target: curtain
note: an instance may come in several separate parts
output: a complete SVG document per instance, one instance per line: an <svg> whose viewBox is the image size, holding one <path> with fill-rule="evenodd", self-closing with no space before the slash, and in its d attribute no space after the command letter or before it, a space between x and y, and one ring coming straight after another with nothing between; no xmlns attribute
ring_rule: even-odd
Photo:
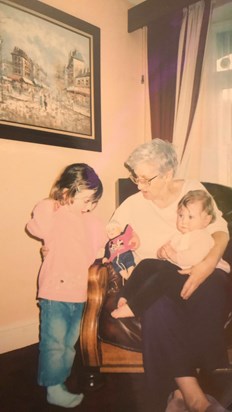
<svg viewBox="0 0 232 412"><path fill-rule="evenodd" d="M232 146L232 3L219 0L214 0L212 9L209 14L209 18L203 64L201 75L198 74L197 98L194 103L194 93L187 91L191 84L191 77L179 87L180 93L187 94L191 97L191 109L187 99L181 107L176 95L176 112L173 141L178 150L180 161L178 176L186 178L196 178L202 181L214 182L228 185L232 184L231 150ZM201 19L204 27L204 20L198 12L198 19L193 7L192 12L196 27ZM190 56L194 56L194 51L197 47L195 40L196 35L192 34L194 46ZM187 76L189 68L185 68L187 61L185 56L184 72L183 77ZM182 56L179 52L179 62Z"/></svg>
<svg viewBox="0 0 232 412"><path fill-rule="evenodd" d="M155 22L149 23L147 32L148 41L148 66L149 88L151 123L151 128L152 138L158 137L164 140L172 141L174 120L175 102L176 79L179 36L181 27L182 17L181 9L178 13Z"/></svg>
<svg viewBox="0 0 232 412"><path fill-rule="evenodd" d="M232 3L231 1L226 4L221 4L216 0L213 10L209 34L207 42L207 47L202 82L201 93L199 98L200 104L198 114L195 121L196 125L193 130L192 140L196 135L195 130L200 129L201 141L200 149L196 154L199 160L199 170L200 178L205 181L210 181L232 186L232 102Z"/></svg>
<svg viewBox="0 0 232 412"><path fill-rule="evenodd" d="M172 141L177 150L180 164L177 177L192 178L204 181L219 183L232 186L232 164L231 160L232 146L232 0L201 0L180 12L161 21L148 25L148 66L152 138L158 137Z"/></svg>
<svg viewBox="0 0 232 412"><path fill-rule="evenodd" d="M188 167L188 160L187 151L190 134L197 106L199 94L203 61L204 54L207 35L211 1L209 0L203 1L203 0L194 4L183 10L183 18L179 41L178 62L176 96L174 125L173 138L173 143L176 148L180 162L179 173L186 177L186 170Z"/></svg>

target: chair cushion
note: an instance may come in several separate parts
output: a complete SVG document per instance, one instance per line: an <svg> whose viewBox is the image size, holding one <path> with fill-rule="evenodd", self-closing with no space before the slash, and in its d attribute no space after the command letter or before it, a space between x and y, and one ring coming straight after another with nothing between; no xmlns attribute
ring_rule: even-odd
<svg viewBox="0 0 232 412"><path fill-rule="evenodd" d="M109 278L108 284L108 288L104 304L102 308L99 320L99 324L98 337L106 343L110 343L119 347L133 351L141 352L141 326L140 322L138 318L133 318L115 319L111 316L111 312L116 308L119 295L120 288L122 287L122 278L120 274L114 270L111 264L107 264L108 268Z"/></svg>

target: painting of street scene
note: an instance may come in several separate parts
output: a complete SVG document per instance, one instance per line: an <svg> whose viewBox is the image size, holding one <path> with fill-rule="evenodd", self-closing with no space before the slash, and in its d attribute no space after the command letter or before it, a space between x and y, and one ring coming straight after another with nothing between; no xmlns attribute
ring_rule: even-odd
<svg viewBox="0 0 232 412"><path fill-rule="evenodd" d="M0 123L39 129L86 138L92 138L93 126L93 107L92 68L93 64L91 56L92 43L91 36L87 34L66 26L34 13L29 12L9 3L0 2L0 73L1 77L0 88Z"/></svg>

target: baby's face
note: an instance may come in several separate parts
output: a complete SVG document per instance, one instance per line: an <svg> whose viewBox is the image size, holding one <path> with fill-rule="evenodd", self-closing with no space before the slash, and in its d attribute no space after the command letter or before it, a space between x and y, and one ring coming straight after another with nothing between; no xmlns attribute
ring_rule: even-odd
<svg viewBox="0 0 232 412"><path fill-rule="evenodd" d="M206 213L206 212L202 210L202 205L200 201L196 201L196 202L187 204L187 207L182 206L182 207L178 209L177 214L177 225L176 223L177 228L181 233L185 233L200 229L207 227L211 220L211 216Z"/></svg>
<svg viewBox="0 0 232 412"><path fill-rule="evenodd" d="M109 239L112 239L118 236L119 234L120 236L121 231L120 227L116 226L111 226L113 227L108 228L107 232Z"/></svg>

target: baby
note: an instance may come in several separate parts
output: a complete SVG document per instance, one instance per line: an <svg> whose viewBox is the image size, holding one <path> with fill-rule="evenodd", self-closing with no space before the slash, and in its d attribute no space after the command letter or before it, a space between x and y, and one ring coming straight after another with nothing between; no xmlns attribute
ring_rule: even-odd
<svg viewBox="0 0 232 412"><path fill-rule="evenodd" d="M203 260L215 243L213 239L206 227L215 220L215 215L213 201L210 195L205 190L194 190L187 193L178 203L176 224L177 232L169 241L158 250L157 255L159 259L146 259L141 261L133 271L130 278L126 283L121 292L121 297L118 302L118 308L114 310L111 314L114 318L139 316L155 301L164 294L180 299L180 294L184 283L187 279L189 275L181 275L177 272L179 268L184 269L195 265ZM222 259L218 263L217 267L228 273L230 272L230 265Z"/></svg>

